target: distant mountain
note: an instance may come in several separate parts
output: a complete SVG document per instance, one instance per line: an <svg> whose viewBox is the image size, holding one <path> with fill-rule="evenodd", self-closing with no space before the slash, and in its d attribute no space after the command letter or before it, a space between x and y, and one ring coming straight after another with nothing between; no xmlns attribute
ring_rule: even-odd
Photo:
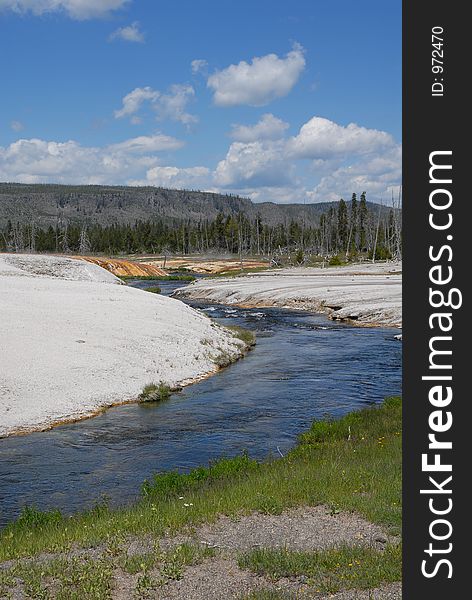
<svg viewBox="0 0 472 600"><path fill-rule="evenodd" d="M59 223L69 222L71 224L94 223L103 225L116 224L132 224L137 221L163 221L188 220L195 222L214 219L220 211L225 215L234 215L242 211L251 221L259 212L263 222L270 225L287 224L292 221L303 222L308 226L318 224L320 215L338 202L330 202L311 204L279 204L267 202L257 204L246 198L207 192L169 189L150 187L104 186L76 186L68 185L0 183L0 228L10 220L14 222L34 222L42 228Z"/></svg>

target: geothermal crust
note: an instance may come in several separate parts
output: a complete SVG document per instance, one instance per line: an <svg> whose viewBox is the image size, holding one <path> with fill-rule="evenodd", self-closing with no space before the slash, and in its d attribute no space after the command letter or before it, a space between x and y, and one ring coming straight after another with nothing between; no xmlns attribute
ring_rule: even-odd
<svg viewBox="0 0 472 600"><path fill-rule="evenodd" d="M272 270L252 275L228 278L203 279L178 290L174 295L191 299L197 299L220 303L254 307L278 306L326 313L333 319L350 321L360 325L402 327L402 288L401 263L386 263L378 264L366 263L343 267L311 268L307 267Z"/></svg>
<svg viewBox="0 0 472 600"><path fill-rule="evenodd" d="M0 263L0 435L46 428L58 422L74 420L94 414L107 406L135 400L146 384L163 382L171 387L185 385L217 371L215 360L222 354L230 358L241 356L244 344L203 314L174 299L128 287L117 278L97 265L64 257L1 254Z"/></svg>

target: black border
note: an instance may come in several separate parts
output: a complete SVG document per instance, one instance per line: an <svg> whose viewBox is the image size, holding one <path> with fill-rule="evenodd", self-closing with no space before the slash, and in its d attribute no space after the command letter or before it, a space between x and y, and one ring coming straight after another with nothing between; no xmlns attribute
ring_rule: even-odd
<svg viewBox="0 0 472 600"><path fill-rule="evenodd" d="M403 542L404 564L403 597L410 600L460 599L470 597L470 584L467 579L469 558L468 541L472 517L469 484L472 433L470 414L471 395L466 382L467 369L472 370L472 354L465 344L470 343L466 287L472 267L470 206L472 193L466 183L472 168L468 165L471 154L465 143L469 122L466 106L472 105L467 89L470 77L467 65L470 54L467 30L471 28L465 15L466 4L449 1L409 2L403 1L403 213L404 249L403 278L404 424L403 495L404 507ZM428 498L420 493L420 489L428 487L428 475L421 471L421 455L428 450L428 416L432 409L428 401L428 391L432 382L421 381L429 362L429 340L432 334L427 320L432 310L428 301L430 260L428 255L429 245L441 246L446 233L434 231L429 225L429 156L434 150L452 150L452 170L453 216L452 235L454 286L462 290L464 303L460 309L452 310L454 322L452 331L453 399L450 409L453 415L453 426L449 433L454 448L448 451L453 467L452 493L453 509L448 516L453 527L452 552L448 555L453 567L452 578L448 578L448 568L441 568L436 576L429 579L421 574L421 564L430 541L428 529L433 517L428 508ZM444 96L431 96L431 87L435 76L432 72L432 46L431 31L433 26L443 26L444 33Z"/></svg>

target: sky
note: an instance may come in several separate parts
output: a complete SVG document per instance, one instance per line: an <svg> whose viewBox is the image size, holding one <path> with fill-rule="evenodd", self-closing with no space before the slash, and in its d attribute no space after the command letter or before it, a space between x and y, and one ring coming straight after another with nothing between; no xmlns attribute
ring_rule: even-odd
<svg viewBox="0 0 472 600"><path fill-rule="evenodd" d="M260 201L309 203L336 200L366 191L369 200L387 203L401 184L401 0L169 0L0 0L0 61L2 72L0 99L0 181L85 184L142 185L205 190L236 194Z"/></svg>

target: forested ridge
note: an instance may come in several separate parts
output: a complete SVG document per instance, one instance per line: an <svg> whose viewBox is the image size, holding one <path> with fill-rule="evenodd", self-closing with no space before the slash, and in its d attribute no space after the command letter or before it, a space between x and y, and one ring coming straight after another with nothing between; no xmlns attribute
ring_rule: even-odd
<svg viewBox="0 0 472 600"><path fill-rule="evenodd" d="M365 191L358 197L354 193L348 202L342 199L338 202L309 205L279 205L270 203L256 204L247 199L211 193L149 188L104 188L100 186L22 186L18 184L0 184L0 211L3 223L0 232L0 251L126 254L137 253L223 253L272 257L296 251L301 261L304 255L334 256L345 255L347 259L362 254L378 258L401 258L401 210L395 205L388 207L367 202ZM112 217L116 209L124 213L120 219ZM139 191L138 199L129 191ZM140 217L130 218L137 211Z"/></svg>

